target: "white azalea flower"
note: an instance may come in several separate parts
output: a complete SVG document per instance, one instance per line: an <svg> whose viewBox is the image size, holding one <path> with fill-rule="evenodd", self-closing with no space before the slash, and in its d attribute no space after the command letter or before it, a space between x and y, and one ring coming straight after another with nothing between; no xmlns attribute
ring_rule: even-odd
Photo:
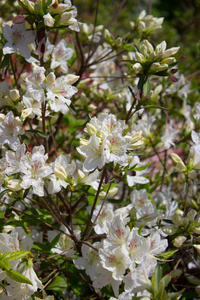
<svg viewBox="0 0 200 300"><path fill-rule="evenodd" d="M119 246L123 245L126 241L130 231L130 229L129 227L125 227L125 223L122 220L120 216L121 215L116 215L113 220L112 223L108 224L108 240L112 246Z"/></svg>
<svg viewBox="0 0 200 300"><path fill-rule="evenodd" d="M106 203L103 207L99 215L99 211L101 207L102 201L100 201L98 205L96 207L93 213L91 222L94 222L98 214L98 217L95 223L94 229L97 234L99 234L108 233L108 229L107 222L111 223L114 217L113 209L113 205L109 203Z"/></svg>
<svg viewBox="0 0 200 300"><path fill-rule="evenodd" d="M104 249L100 248L99 251L100 263L102 264L103 268L107 269L107 270L112 272L112 276L114 280L121 280L123 277L123 275L130 264L130 261L129 254L126 248L122 246L123 247L118 247L114 249L110 250L108 248Z"/></svg>
<svg viewBox="0 0 200 300"><path fill-rule="evenodd" d="M122 134L121 133L117 131L113 131L107 138L106 142L107 148L106 153L107 161L111 162L113 161L120 164L125 163L127 159L127 155L126 152L130 144L131 143L127 143L126 138L122 136Z"/></svg>
<svg viewBox="0 0 200 300"><path fill-rule="evenodd" d="M31 54L30 50L27 45L28 45L34 42L35 38L35 32L31 30L26 30L25 22L20 24L15 24L11 27L8 25L4 25L3 29L3 33L8 42L7 42L3 48L3 54L9 54L17 52L19 52L19 54L27 59L30 58Z"/></svg>
<svg viewBox="0 0 200 300"><path fill-rule="evenodd" d="M60 111L66 113L71 102L70 98L78 91L77 88L71 85L72 84L77 81L79 77L74 75L67 75L59 77L56 79L55 75L52 71L47 77L46 89L47 91L47 100L49 100L49 103L52 110L56 112Z"/></svg>
<svg viewBox="0 0 200 300"><path fill-rule="evenodd" d="M91 247L85 244L82 244L81 250L82 254L82 257L80 257L74 261L74 264L77 269L83 270L85 269L86 274L90 276L91 280L94 280L98 273L98 266L100 262L98 251L95 250ZM95 242L92 246L98 249L100 248L101 244L100 242Z"/></svg>
<svg viewBox="0 0 200 300"><path fill-rule="evenodd" d="M24 95L22 100L26 107L27 108L22 111L22 115L24 113L31 118L34 118L36 114L39 118L42 114L41 107L43 106L41 105L44 101L44 92L42 89L36 90L32 90L32 89L28 87L26 94ZM28 114L27 112L28 110Z"/></svg>
<svg viewBox="0 0 200 300"><path fill-rule="evenodd" d="M74 52L72 48L68 47L67 46L66 41L63 39L59 41L59 42L54 48L52 52L52 55L50 68L53 69L60 66L61 70L63 73L67 73L68 71L67 60L68 60L72 57L73 53Z"/></svg>
<svg viewBox="0 0 200 300"><path fill-rule="evenodd" d="M170 123L169 123L167 128L166 129L164 134L161 138L161 141L162 139L164 149L168 149L172 146L175 146L174 142L173 141L173 140L176 136L179 131L179 130L174 129L172 126L172 120L170 120Z"/></svg>
<svg viewBox="0 0 200 300"><path fill-rule="evenodd" d="M11 149L15 150L19 147L20 143L18 136L24 134L24 130L22 127L22 123L19 117L14 117L13 112L11 111L9 112L8 112L3 121L0 121L0 145L8 144Z"/></svg>
<svg viewBox="0 0 200 300"><path fill-rule="evenodd" d="M15 236L17 232L17 237L19 241L19 244L20 248L21 248L25 250L29 250L31 249L33 245L33 241L32 238L28 237L24 230L23 231L22 227L16 227L12 230L11 235L11 236Z"/></svg>
<svg viewBox="0 0 200 300"><path fill-rule="evenodd" d="M148 240L148 239L138 235L138 230L137 228L133 228L129 235L127 239L126 248L128 250L131 260L131 267L128 267L132 270L134 269L134 265L133 262L139 264L143 261L146 254L150 248L150 244Z"/></svg>
<svg viewBox="0 0 200 300"><path fill-rule="evenodd" d="M125 287L124 288L125 292L136 293L144 291L146 289L150 288L151 284L151 282L149 278L151 275L151 271L152 267L151 263L147 263L143 262L143 263L126 275L123 281L125 283Z"/></svg>
<svg viewBox="0 0 200 300"><path fill-rule="evenodd" d="M100 139L95 135L97 134L93 134L90 138L90 139L87 145L84 145L77 148L77 151L82 155L86 157L86 158L83 165L83 171L88 172L92 171L98 167L100 169L102 169L106 162L105 151L104 143L102 144L100 144Z"/></svg>
<svg viewBox="0 0 200 300"><path fill-rule="evenodd" d="M59 155L61 156L57 157L55 161L52 165L53 171L55 173L49 176L50 181L48 185L48 189L49 193L53 194L54 193L58 193L61 189L62 187L66 188L69 184L68 180L69 181L71 180L76 168L76 165L74 161L73 160L70 164L70 157L67 155Z"/></svg>
<svg viewBox="0 0 200 300"><path fill-rule="evenodd" d="M46 71L44 67L40 67L38 66L34 63L32 63L32 66L33 70L32 74L27 77L26 77L25 81L29 86L29 91L32 90L36 90L38 93L38 90L40 90L42 94L43 90L42 88L44 85L45 79L46 79L45 75L45 71Z"/></svg>
<svg viewBox="0 0 200 300"><path fill-rule="evenodd" d="M21 159L25 154L26 149L25 144L21 144L17 149L16 152L8 150L5 154L5 158L8 166L7 167L5 171L6 174L8 175L12 175L20 172L20 161Z"/></svg>
<svg viewBox="0 0 200 300"><path fill-rule="evenodd" d="M38 195L39 196L44 196L44 182L43 178L46 177L52 173L52 168L46 164L47 156L48 155L44 155L45 150L43 146L36 147L36 145L33 149L32 154L28 152L26 156L22 157L20 167L20 171L23 173L21 187L25 189L27 189L31 187L31 185L33 189L33 193Z"/></svg>

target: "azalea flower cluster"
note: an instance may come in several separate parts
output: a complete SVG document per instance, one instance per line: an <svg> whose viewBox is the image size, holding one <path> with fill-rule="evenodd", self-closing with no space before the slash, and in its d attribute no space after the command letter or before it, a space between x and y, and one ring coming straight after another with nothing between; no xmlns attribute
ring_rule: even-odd
<svg viewBox="0 0 200 300"><path fill-rule="evenodd" d="M117 37L103 25L98 25L96 16L94 25L77 21L77 9L70 0L59 1L55 0L19 0L12 9L16 12L11 22L1 20L0 63L1 68L0 99L0 231L0 299L23 300L30 298L52 300L88 298L107 300L140 299L178 299L192 292L198 300L200 282L198 277L200 264L200 247L199 242L200 228L199 181L200 159L200 117L199 92L197 82L179 73L175 56L180 47L167 48L166 40L157 45L156 33L161 30L164 19L149 15L143 10L135 21L130 20L132 30L126 35ZM183 280L192 283L191 289L181 290Z"/></svg>
<svg viewBox="0 0 200 300"><path fill-rule="evenodd" d="M83 165L83 170L88 172L92 171L96 168L102 169L105 164L108 163L113 162L114 164L125 165L128 163L128 157L127 152L132 149L136 149L142 146L143 144L141 140L142 138L141 132L135 132L132 136L128 135L123 135L125 127L125 122L117 121L114 115L100 114L98 118L92 118L90 122L86 126L86 131L90 136L89 141L81 139L81 146L77 149L81 155L85 156L86 158Z"/></svg>
<svg viewBox="0 0 200 300"><path fill-rule="evenodd" d="M94 289L100 289L109 284L112 286L115 296L119 297L119 286L123 283L125 284L124 291L133 297L135 293L140 293L147 292L146 289L150 288L150 278L157 263L157 259L155 256L165 251L167 247L168 243L166 239L163 239L161 233L152 228L144 232L140 236L138 227L134 227L130 230L128 224L133 217L133 210L138 207L133 204L131 204L124 208L113 210L113 205L107 203L102 209L102 203L99 203L96 208L93 215L92 221L96 223L94 229L97 234L101 234L105 233L108 237L101 242L95 242L92 248L88 245L82 245L82 253L83 257L78 258L74 263L78 269L85 269L86 274L89 275L93 283ZM140 218L138 215L135 220ZM145 215L148 215L147 210Z"/></svg>

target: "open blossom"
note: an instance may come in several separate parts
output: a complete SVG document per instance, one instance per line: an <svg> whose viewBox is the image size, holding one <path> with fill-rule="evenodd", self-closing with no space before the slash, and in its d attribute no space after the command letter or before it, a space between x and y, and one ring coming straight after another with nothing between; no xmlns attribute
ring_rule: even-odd
<svg viewBox="0 0 200 300"><path fill-rule="evenodd" d="M107 269L107 270L112 272L112 276L114 280L121 280L123 275L130 264L130 259L128 255L128 252L125 247L118 247L112 250L106 249L99 249L100 264L101 263L103 267L103 268Z"/></svg>
<svg viewBox="0 0 200 300"><path fill-rule="evenodd" d="M5 120L1 121L0 119L0 145L8 144L11 149L15 150L19 147L20 143L18 136L24 134L24 130L22 127L22 123L19 117L14 117L13 113L11 110L6 116L2 115L3 119Z"/></svg>
<svg viewBox="0 0 200 300"><path fill-rule="evenodd" d="M17 149L16 152L8 150L5 154L6 164L7 162L7 167L5 171L6 174L9 175L15 174L20 172L20 161L21 159L25 154L26 149L25 144L21 144Z"/></svg>
<svg viewBox="0 0 200 300"><path fill-rule="evenodd" d="M66 41L63 39L53 48L51 60L51 66L50 64L51 69L54 69L60 66L61 70L63 73L67 73L68 71L67 60L68 60L72 57L73 53L74 52L72 48L68 47L67 46Z"/></svg>
<svg viewBox="0 0 200 300"><path fill-rule="evenodd" d="M100 144L100 139L95 135L97 134L93 134L90 138L90 139L87 145L84 145L77 148L78 152L82 155L86 157L86 158L83 165L83 171L88 172L93 170L98 167L101 170L106 162L105 151L104 144Z"/></svg>
<svg viewBox="0 0 200 300"><path fill-rule="evenodd" d="M66 188L69 184L70 180L71 180L76 168L76 165L74 161L73 160L70 164L70 157L67 155L59 155L61 156L57 157L55 161L52 165L53 170L54 174L51 174L49 177L50 181L48 187L49 194L50 193L56 193L60 191L62 187Z"/></svg>
<svg viewBox="0 0 200 300"><path fill-rule="evenodd" d="M56 112L60 111L63 113L67 113L69 109L68 108L71 102L70 98L78 91L77 88L71 85L72 84L78 80L79 76L72 75L68 75L59 77L56 79L55 75L52 71L47 77L46 89L47 91L47 100L49 100L50 106L52 110Z"/></svg>
<svg viewBox="0 0 200 300"><path fill-rule="evenodd" d="M33 149L32 154L30 152L26 153L26 155L22 157L20 167L20 171L23 173L21 187L25 189L27 189L31 187L31 185L33 189L33 193L38 195L39 196L44 196L44 182L43 178L46 177L51 174L53 170L52 169L46 162L48 156L44 154L45 152L44 147L42 146L36 147L36 145Z"/></svg>
<svg viewBox="0 0 200 300"><path fill-rule="evenodd" d="M20 24L15 24L11 27L8 25L4 25L3 32L4 35L8 42L5 45L3 49L3 54L9 54L17 52L22 56L28 59L31 55L30 49L28 47L29 44L33 43L35 38L35 34L34 31L30 30L26 30L25 22Z"/></svg>

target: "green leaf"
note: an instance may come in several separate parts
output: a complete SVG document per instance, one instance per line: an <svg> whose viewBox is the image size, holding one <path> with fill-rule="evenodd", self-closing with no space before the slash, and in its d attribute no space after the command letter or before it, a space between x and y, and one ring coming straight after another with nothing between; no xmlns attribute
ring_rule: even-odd
<svg viewBox="0 0 200 300"><path fill-rule="evenodd" d="M0 269L7 270L5 271L10 270L10 263L6 260L1 260L0 258Z"/></svg>
<svg viewBox="0 0 200 300"><path fill-rule="evenodd" d="M143 90L143 86L146 80L146 76L144 75L142 75L139 80L138 85L138 89L142 91Z"/></svg>
<svg viewBox="0 0 200 300"><path fill-rule="evenodd" d="M32 282L27 278L20 273L16 271L12 270L8 270L10 271L6 271L7 276L8 276L12 279L18 282L32 285Z"/></svg>
<svg viewBox="0 0 200 300"><path fill-rule="evenodd" d="M58 242L60 238L61 233L59 233L51 242L50 244L49 242L49 248L50 250L57 245Z"/></svg>
<svg viewBox="0 0 200 300"><path fill-rule="evenodd" d="M4 58L1 64L1 69L5 68L9 68L9 61L10 55L8 54L7 53L4 57Z"/></svg>
<svg viewBox="0 0 200 300"><path fill-rule="evenodd" d="M5 287L0 283L0 288L2 288L4 293L7 295L7 291Z"/></svg>
<svg viewBox="0 0 200 300"><path fill-rule="evenodd" d="M67 126L74 127L78 127L82 126L87 122L83 119L78 119L69 114L70 115L65 115L63 118L63 123Z"/></svg>
<svg viewBox="0 0 200 300"><path fill-rule="evenodd" d="M43 132L36 130L26 130L26 133L31 133L38 136L45 138L47 137L46 134L43 133Z"/></svg>
<svg viewBox="0 0 200 300"><path fill-rule="evenodd" d="M137 167L136 167L132 170L137 171L141 171L146 169L151 163L151 162L143 166Z"/></svg>
<svg viewBox="0 0 200 300"><path fill-rule="evenodd" d="M59 276L58 276L44 289L47 290L58 291L62 291L67 289L67 284L63 277Z"/></svg>
<svg viewBox="0 0 200 300"><path fill-rule="evenodd" d="M178 251L178 249L171 251L169 251L155 256L159 259L164 259L165 260L172 256L172 255Z"/></svg>
<svg viewBox="0 0 200 300"><path fill-rule="evenodd" d="M162 277L162 270L161 266L157 265L155 268L155 272L153 276L154 278L154 287L153 285L155 293L157 296L159 293L160 282Z"/></svg>
<svg viewBox="0 0 200 300"><path fill-rule="evenodd" d="M156 105L148 105L144 107L147 108L157 108L163 110L169 111L169 109L167 109L167 108Z"/></svg>
<svg viewBox="0 0 200 300"><path fill-rule="evenodd" d="M21 135L22 142L27 145L31 144L30 143L30 139L25 135Z"/></svg>
<svg viewBox="0 0 200 300"><path fill-rule="evenodd" d="M143 92L144 96L148 96L151 90L151 85L149 77L147 77L147 79L144 84L143 87Z"/></svg>
<svg viewBox="0 0 200 300"><path fill-rule="evenodd" d="M134 51L135 53L135 48L132 43L129 43L125 45L124 44L123 48L128 51Z"/></svg>
<svg viewBox="0 0 200 300"><path fill-rule="evenodd" d="M160 71L162 72L158 72L153 75L159 76L163 76L163 77L171 75L172 74L165 71Z"/></svg>
<svg viewBox="0 0 200 300"><path fill-rule="evenodd" d="M162 278L160 282L163 283L164 287L165 287L169 284L171 280L171 276L167 274L168 275L166 275Z"/></svg>
<svg viewBox="0 0 200 300"><path fill-rule="evenodd" d="M6 189L1 192L0 193L0 200L9 190L10 189Z"/></svg>
<svg viewBox="0 0 200 300"><path fill-rule="evenodd" d="M2 255L1 259L11 260L15 260L20 259L27 256L28 255L32 254L31 253L30 251L20 250L22 251L7 252Z"/></svg>

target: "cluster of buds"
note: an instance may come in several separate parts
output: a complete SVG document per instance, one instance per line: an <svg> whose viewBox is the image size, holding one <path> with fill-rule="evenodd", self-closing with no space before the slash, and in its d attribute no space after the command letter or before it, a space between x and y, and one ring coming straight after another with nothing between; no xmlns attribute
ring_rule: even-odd
<svg viewBox="0 0 200 300"><path fill-rule="evenodd" d="M193 209L191 209L184 218L183 213L183 211L179 210L173 215L172 219L173 225L167 225L162 228L162 229L166 234L171 235L176 235L175 239L173 241L174 246L180 248L187 239L188 238L184 235L193 234L200 234L200 219L198 214L197 216L197 211Z"/></svg>
<svg viewBox="0 0 200 300"><path fill-rule="evenodd" d="M163 17L159 18L155 17L152 15L146 15L146 13L144 9L140 14L136 22L130 22L132 29L136 30L143 36L141 37L146 37L151 35L158 31L158 30L162 28L162 24L164 19Z"/></svg>
<svg viewBox="0 0 200 300"><path fill-rule="evenodd" d="M32 16L34 15L37 20L39 21L43 21L44 25L48 28L57 28L69 26L69 28L73 29L74 30L79 31L79 28L77 24L77 20L75 18L77 14L77 10L73 5L72 7L71 1L65 1L65 3L60 3L56 0L48 1L36 0L35 3L29 0L19 0L19 4Z"/></svg>
<svg viewBox="0 0 200 300"><path fill-rule="evenodd" d="M167 45L165 41L157 45L155 49L154 48L151 43L147 40L142 40L138 46L138 51L136 51L135 56L135 60L137 61L132 67L135 72L134 73L147 75L148 74L156 74L163 71L167 71L167 70L170 66L176 62L176 59L172 55L176 54L180 47L173 47L169 49L166 50Z"/></svg>
<svg viewBox="0 0 200 300"><path fill-rule="evenodd" d="M193 180L196 178L198 173L196 172L200 169L200 165L199 156L197 152L190 152L189 157L189 161L187 165L185 165L181 158L176 154L174 153L171 154L171 157L173 161L176 165L176 170L180 173L184 173L186 177Z"/></svg>

